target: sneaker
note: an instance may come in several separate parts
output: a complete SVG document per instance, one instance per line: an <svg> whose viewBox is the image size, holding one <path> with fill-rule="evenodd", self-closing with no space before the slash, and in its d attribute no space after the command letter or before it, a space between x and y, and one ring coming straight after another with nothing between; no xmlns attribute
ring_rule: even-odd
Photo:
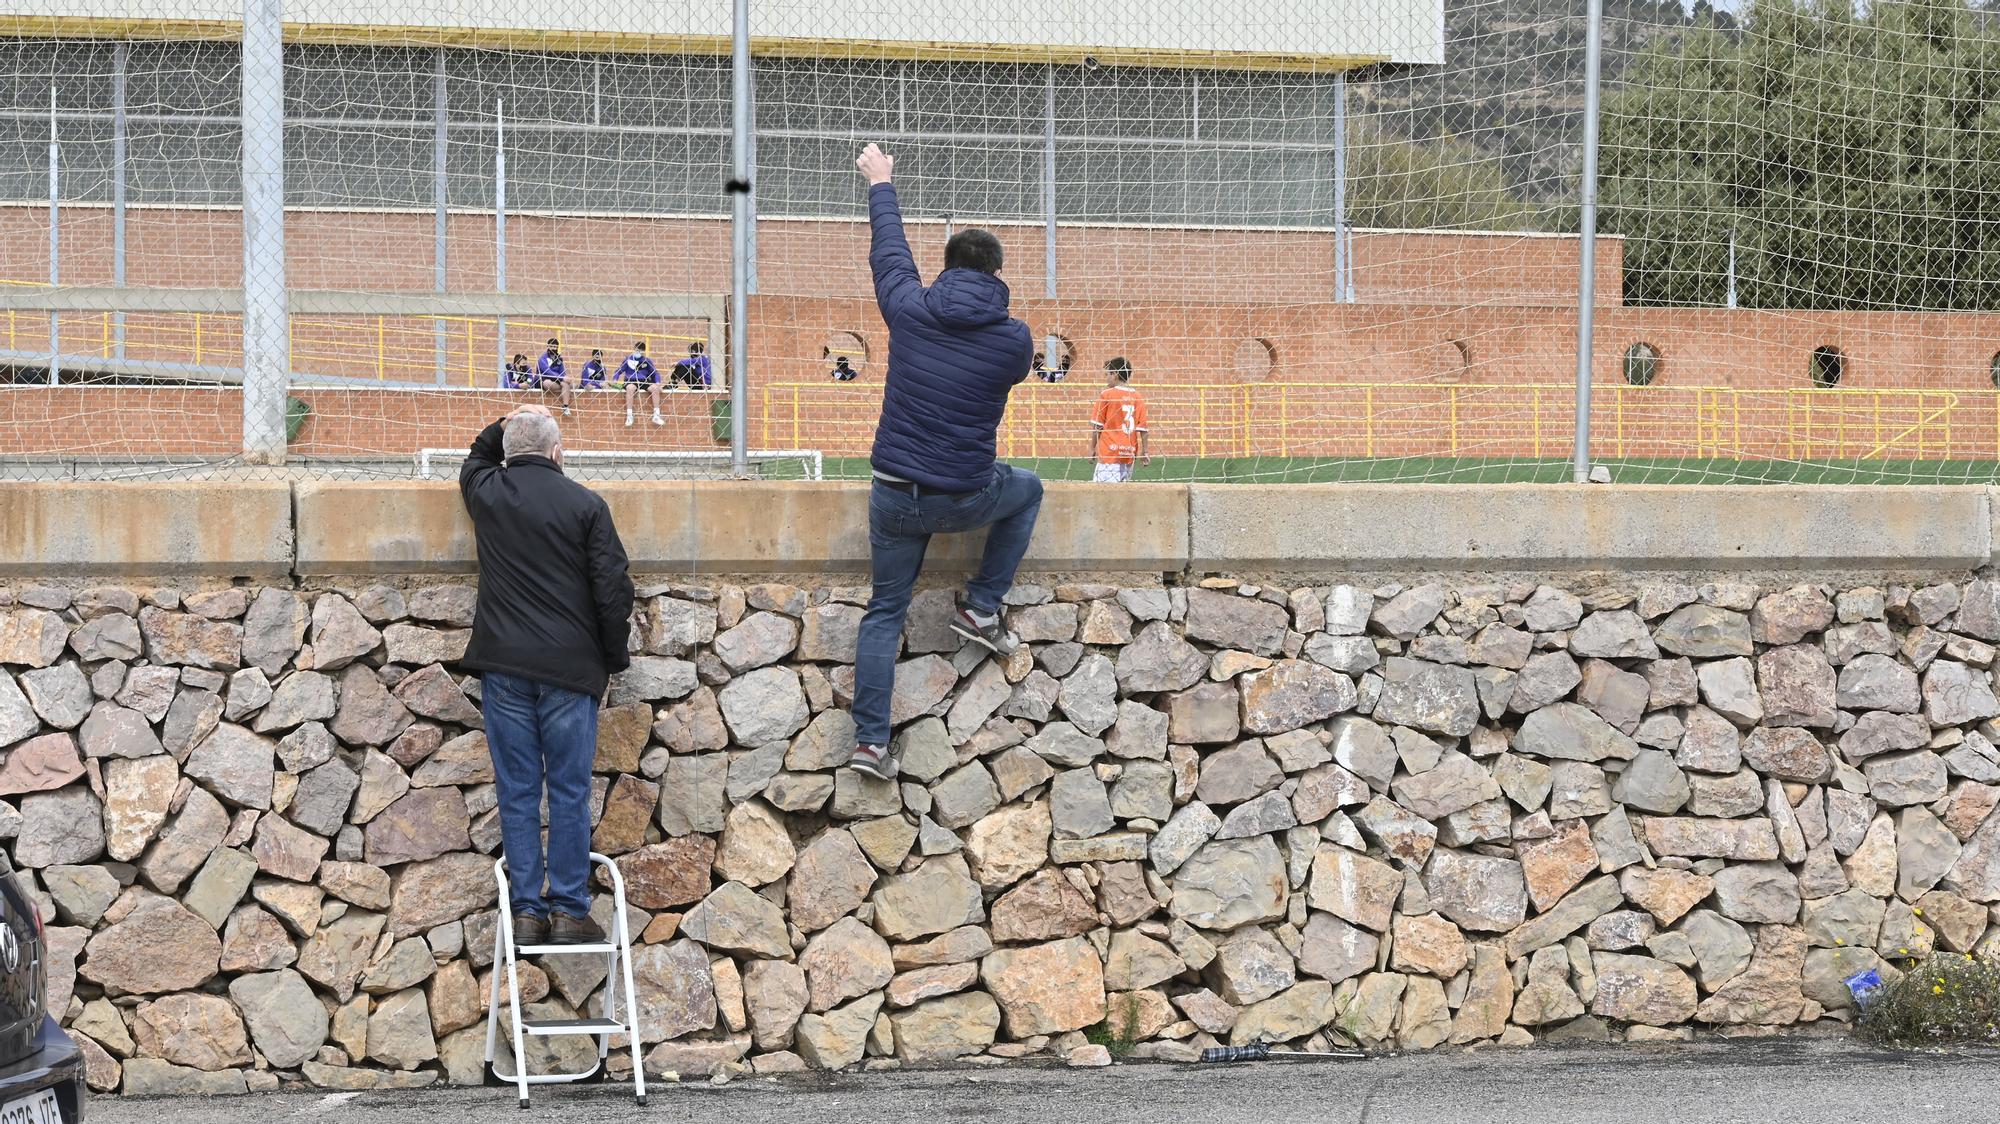
<svg viewBox="0 0 2000 1124"><path fill-rule="evenodd" d="M634 425L635 417L633 413L628 411L625 417L625 426L629 427Z"/></svg>
<svg viewBox="0 0 2000 1124"><path fill-rule="evenodd" d="M516 948L547 944L550 928L548 920L527 912L516 912L512 919L512 929Z"/></svg>
<svg viewBox="0 0 2000 1124"><path fill-rule="evenodd" d="M857 746L847 766L857 771L884 781L895 781L899 773L899 763L889 746L861 744Z"/></svg>
<svg viewBox="0 0 2000 1124"><path fill-rule="evenodd" d="M965 639L981 644L1000 657L1010 656L1019 645L1018 637L1003 627L998 614L985 614L974 609L960 596L955 599L955 610L950 621L951 630Z"/></svg>
<svg viewBox="0 0 2000 1124"><path fill-rule="evenodd" d="M578 917L556 910L550 917L548 943L555 945L576 945L604 943L607 939L606 932L589 916Z"/></svg>
<svg viewBox="0 0 2000 1124"><path fill-rule="evenodd" d="M656 412L651 417L652 424L656 426L664 426L664 419L660 413Z"/></svg>

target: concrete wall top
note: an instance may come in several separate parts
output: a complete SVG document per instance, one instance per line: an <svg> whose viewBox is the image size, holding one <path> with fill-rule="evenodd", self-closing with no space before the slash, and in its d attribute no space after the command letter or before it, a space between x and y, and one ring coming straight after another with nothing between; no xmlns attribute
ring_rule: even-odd
<svg viewBox="0 0 2000 1124"><path fill-rule="evenodd" d="M1982 486L1632 486L1387 484L1373 485L1196 486L1190 489L1191 569L1240 571L1337 569L1356 572L1427 570L1549 571L1554 570L1962 570L1989 564L1996 533L1989 488Z"/></svg>
<svg viewBox="0 0 2000 1124"><path fill-rule="evenodd" d="M743 483L712 481L605 482L595 486L611 507L634 571L645 573L865 573L868 567L867 514L868 486L860 483ZM472 528L454 484L315 482L297 485L298 573L305 574L471 572L476 566ZM1187 487L1179 485L1140 485L1123 488L1111 504L1100 487L1050 484L1026 565L1034 571L1182 571L1188 556ZM948 536L938 539L927 561L933 570L970 570L978 559L979 536Z"/></svg>
<svg viewBox="0 0 2000 1124"><path fill-rule="evenodd" d="M1999 562L2000 506L1984 486L1809 487L1769 486L1124 485L1050 484L1025 569L1037 572L1328 572L1640 570L1657 571L1964 571ZM0 571L46 579L101 574L313 575L472 572L476 566L473 532L453 484L437 482L216 482L16 483L0 489ZM649 574L727 573L865 574L868 487L858 483L666 482L601 483L636 571ZM982 539L976 535L939 537L929 558L933 571L965 571L975 564Z"/></svg>
<svg viewBox="0 0 2000 1124"><path fill-rule="evenodd" d="M279 577L289 574L293 558L291 488L286 482L194 482L18 482L0 487L0 573L48 579L73 576L123 574Z"/></svg>

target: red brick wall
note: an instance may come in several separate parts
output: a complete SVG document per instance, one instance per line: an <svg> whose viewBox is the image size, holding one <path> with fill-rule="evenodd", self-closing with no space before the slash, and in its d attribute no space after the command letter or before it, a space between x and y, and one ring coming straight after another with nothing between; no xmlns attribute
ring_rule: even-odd
<svg viewBox="0 0 2000 1124"><path fill-rule="evenodd" d="M1575 330L1575 244L1561 239L1388 232L1357 235L1359 304L1331 304L1331 241L1324 233L1073 228L1062 231L1060 300L1042 298L1040 229L1003 228L1018 311L1039 334L1060 333L1074 346L1077 374L1064 387L1024 386L1003 438L1011 455L1056 455L1083 447L1082 422L1106 357L1127 355L1154 401L1156 447L1164 453L1561 455L1568 438ZM1998 456L1989 363L2000 348L2000 315L1623 308L1608 300L1597 316L1598 450L1606 455ZM766 222L760 235L762 293L751 305L752 443L862 452L869 441L887 335L868 295L863 231L854 223ZM715 221L512 217L509 223L510 288L516 291L721 290L727 286L726 226ZM0 439L9 450L59 452L235 449L235 399L209 391L84 390L0 395ZM292 282L303 287L429 288L430 215L304 212L291 217ZM406 454L423 445L460 446L500 405L490 396L316 390L301 452ZM240 272L236 212L138 209L130 216L130 281L136 285L231 285ZM429 378L433 322L420 318L299 318L293 328L298 369L354 377ZM129 355L227 365L238 363L235 318L203 317L198 348L192 316L128 317ZM668 429L625 431L620 408L596 400L570 425L576 447L709 448L705 399L685 398ZM562 332L574 363L593 345L617 356L634 333L676 344L701 326L664 320L510 324L511 349L534 354L546 330ZM109 216L103 209L72 208L64 222L65 280L99 284L109 280ZM0 278L45 276L46 212L0 207ZM490 288L491 218L456 214L451 220L451 286ZM450 382L490 388L496 360L491 322L446 325ZM1825 344L1848 356L1843 388L1898 394L1804 394L1808 352ZM863 382L844 388L827 384L822 349L843 332L860 338ZM1623 349L1643 340L1665 357L1657 386L1621 390ZM1266 384L1246 387L1234 369L1234 351L1246 339L1267 341L1276 360ZM87 355L108 347L108 317L66 317L64 350ZM32 352L46 344L46 316L9 313L6 346ZM1615 296L1619 243L1601 246L1600 292ZM943 227L912 228L921 262L936 264Z"/></svg>
<svg viewBox="0 0 2000 1124"><path fill-rule="evenodd" d="M1422 456L1561 457L1569 451L1572 393L1568 386L1414 383L1391 385L1270 383L1259 385L1148 385L1153 451L1162 455L1336 457ZM1993 391L1913 391L1709 390L1601 386L1593 402L1594 450L1599 457L1664 456L1823 459L1831 458L1992 459L2000 456L2000 394ZM0 390L0 447L12 455L111 457L174 452L221 459L240 450L240 397L230 389L20 387ZM424 447L462 448L482 426L527 396L502 392L301 389L313 412L292 450L304 456L411 456ZM866 453L879 403L880 384L865 382L844 386L767 384L751 388L748 437L753 448L816 448L831 456ZM575 415L562 419L569 448L595 450L713 450L709 394L664 394L666 427L651 427L642 401L638 426L623 426L622 394L584 394ZM1017 389L999 439L1007 457L1082 456L1088 453L1087 418L1098 387L1081 381L1052 386L1031 382Z"/></svg>

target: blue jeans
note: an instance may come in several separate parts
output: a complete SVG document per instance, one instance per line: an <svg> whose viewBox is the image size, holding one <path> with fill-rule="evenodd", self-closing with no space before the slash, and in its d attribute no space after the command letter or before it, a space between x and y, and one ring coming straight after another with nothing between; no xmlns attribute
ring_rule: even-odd
<svg viewBox="0 0 2000 1124"><path fill-rule="evenodd" d="M907 488L875 481L870 498L872 597L859 627L852 713L860 745L887 745L891 736L890 715L895 669L904 622L931 536L990 528L978 571L966 587L966 601L980 613L997 613L1031 539L1043 494L1042 482L1032 472L997 463L991 484L970 493L941 493L924 490L913 496Z"/></svg>
<svg viewBox="0 0 2000 1124"><path fill-rule="evenodd" d="M598 723L597 699L576 691L517 677L488 672L483 675L481 707L494 771L512 911L546 917L552 909L577 917L587 916L590 836L589 799ZM546 782L548 811L547 893L545 898L541 807Z"/></svg>

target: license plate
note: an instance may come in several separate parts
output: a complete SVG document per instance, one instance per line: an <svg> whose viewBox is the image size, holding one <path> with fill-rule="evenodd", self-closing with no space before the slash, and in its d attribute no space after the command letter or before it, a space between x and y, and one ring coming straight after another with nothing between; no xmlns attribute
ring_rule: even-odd
<svg viewBox="0 0 2000 1124"><path fill-rule="evenodd" d="M28 1097L0 1104L0 1124L63 1124L61 1112L54 1090L43 1090Z"/></svg>

